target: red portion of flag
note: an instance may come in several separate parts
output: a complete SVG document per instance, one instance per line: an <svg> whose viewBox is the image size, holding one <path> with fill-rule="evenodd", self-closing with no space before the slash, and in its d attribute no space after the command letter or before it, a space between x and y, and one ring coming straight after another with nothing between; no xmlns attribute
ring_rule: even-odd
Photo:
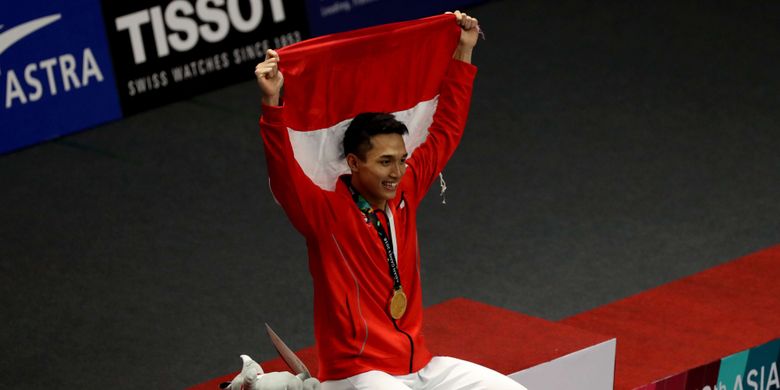
<svg viewBox="0 0 780 390"><path fill-rule="evenodd" d="M458 43L460 31L452 15L441 15L427 18L378 26L311 39L280 49L280 68L285 77L284 100L287 124L290 128L301 131L321 129L331 127L362 112L394 112L408 109L420 102L432 99L436 96L450 59Z"/></svg>

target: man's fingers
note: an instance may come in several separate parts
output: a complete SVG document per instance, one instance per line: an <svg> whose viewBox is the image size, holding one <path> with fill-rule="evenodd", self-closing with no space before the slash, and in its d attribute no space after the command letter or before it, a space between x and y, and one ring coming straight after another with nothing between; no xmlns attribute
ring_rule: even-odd
<svg viewBox="0 0 780 390"><path fill-rule="evenodd" d="M256 68L265 67L278 67L278 62L275 60L266 60L256 65Z"/></svg>
<svg viewBox="0 0 780 390"><path fill-rule="evenodd" d="M477 22L476 18L474 18L465 13L460 13L459 25L465 30L469 30L477 26Z"/></svg>
<svg viewBox="0 0 780 390"><path fill-rule="evenodd" d="M468 17L465 29L468 30L469 30L478 26L478 21L477 19L472 17Z"/></svg>
<svg viewBox="0 0 780 390"><path fill-rule="evenodd" d="M263 75L271 71L273 67L258 65L255 70L255 74L258 75Z"/></svg>
<svg viewBox="0 0 780 390"><path fill-rule="evenodd" d="M266 59L262 62L257 65L255 69L256 78L257 77L275 78L278 73L278 62L281 60L277 52L269 48L266 52Z"/></svg>
<svg viewBox="0 0 780 390"><path fill-rule="evenodd" d="M266 68L258 70L257 71L256 69L255 74L257 78L262 78L273 79L279 73L276 73L276 69Z"/></svg>
<svg viewBox="0 0 780 390"><path fill-rule="evenodd" d="M257 64L255 69L258 70L262 68L266 68L270 69L274 68L278 68L278 65L276 61L271 61L267 60Z"/></svg>
<svg viewBox="0 0 780 390"><path fill-rule="evenodd" d="M255 69L255 73L257 77L266 76L272 78L276 76L278 69L278 59L269 59L258 64Z"/></svg>
<svg viewBox="0 0 780 390"><path fill-rule="evenodd" d="M279 61L278 59L273 59L273 58L271 59L266 59L265 61L258 63L257 67L258 66L265 65L272 65L277 66L277 65Z"/></svg>
<svg viewBox="0 0 780 390"><path fill-rule="evenodd" d="M451 12L446 13L455 15L457 24L465 30L470 30L478 26L478 20L472 17L465 13L455 10L457 11Z"/></svg>
<svg viewBox="0 0 780 390"><path fill-rule="evenodd" d="M272 68L266 67L259 67L261 68L256 68L255 73L258 76L263 76L271 72L272 70Z"/></svg>

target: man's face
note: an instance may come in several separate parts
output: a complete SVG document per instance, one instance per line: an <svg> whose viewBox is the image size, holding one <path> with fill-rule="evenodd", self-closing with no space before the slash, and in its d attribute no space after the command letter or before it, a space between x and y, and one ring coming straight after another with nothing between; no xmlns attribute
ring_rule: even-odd
<svg viewBox="0 0 780 390"><path fill-rule="evenodd" d="M360 194L374 207L384 209L386 201L395 197L398 185L405 172L407 153L402 135L397 134L381 134L371 137L371 147L366 153L364 160L353 154L346 157L352 173L351 183Z"/></svg>

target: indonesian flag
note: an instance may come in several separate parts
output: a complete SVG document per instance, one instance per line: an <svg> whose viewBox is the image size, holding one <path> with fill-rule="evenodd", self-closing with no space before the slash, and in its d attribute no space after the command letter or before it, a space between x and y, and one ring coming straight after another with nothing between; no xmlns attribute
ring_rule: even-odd
<svg viewBox="0 0 780 390"><path fill-rule="evenodd" d="M456 24L454 15L447 14L417 20L384 25L310 39L278 50L280 58L279 66L284 76L284 100L289 136L296 159L304 172L320 187L327 190L334 190L338 176L350 172L342 154L343 136L351 120L361 112L389 112L406 125L410 133L404 138L409 154L425 140L437 106L439 89L460 36L460 27Z"/></svg>

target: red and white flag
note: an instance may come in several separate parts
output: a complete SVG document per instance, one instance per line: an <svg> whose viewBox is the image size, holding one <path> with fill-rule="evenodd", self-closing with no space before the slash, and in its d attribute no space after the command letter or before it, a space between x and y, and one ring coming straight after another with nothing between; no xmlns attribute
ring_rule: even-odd
<svg viewBox="0 0 780 390"><path fill-rule="evenodd" d="M460 35L460 28L455 22L455 16L448 14L411 21L389 24L315 38L279 49L280 69L285 76L284 91L285 116L295 157L304 172L320 187L327 190L334 190L337 178L349 170L342 156L341 142L349 122L358 114L364 112L390 112L408 127L410 134L404 138L409 154L425 140L437 105L440 86Z"/></svg>

